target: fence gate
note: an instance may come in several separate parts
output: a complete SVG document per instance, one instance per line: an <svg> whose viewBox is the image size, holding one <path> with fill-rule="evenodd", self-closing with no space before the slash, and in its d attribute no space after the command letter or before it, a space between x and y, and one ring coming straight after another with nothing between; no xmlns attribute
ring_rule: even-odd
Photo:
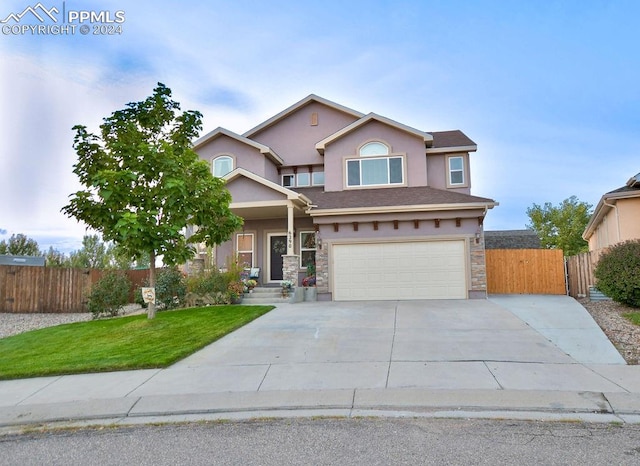
<svg viewBox="0 0 640 466"><path fill-rule="evenodd" d="M562 295L566 294L566 285L563 252L557 249L487 249L486 256L487 290L489 294L547 294Z"/></svg>

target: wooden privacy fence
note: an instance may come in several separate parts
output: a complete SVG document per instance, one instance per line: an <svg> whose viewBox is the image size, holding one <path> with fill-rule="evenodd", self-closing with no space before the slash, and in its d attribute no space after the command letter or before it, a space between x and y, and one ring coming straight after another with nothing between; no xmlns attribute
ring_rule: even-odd
<svg viewBox="0 0 640 466"><path fill-rule="evenodd" d="M549 294L562 295L566 294L565 270L562 250L552 249L488 249L486 255L487 290L489 294Z"/></svg>
<svg viewBox="0 0 640 466"><path fill-rule="evenodd" d="M102 275L104 271L99 270L19 266L0 266L0 312L11 313L54 313L87 312L86 302L92 286ZM148 275L148 270L131 270L125 271L133 284L129 300L133 303L133 292Z"/></svg>
<svg viewBox="0 0 640 466"><path fill-rule="evenodd" d="M602 251L591 251L566 258L569 295L575 298L580 298L589 296L589 288L595 285L596 281L594 271Z"/></svg>

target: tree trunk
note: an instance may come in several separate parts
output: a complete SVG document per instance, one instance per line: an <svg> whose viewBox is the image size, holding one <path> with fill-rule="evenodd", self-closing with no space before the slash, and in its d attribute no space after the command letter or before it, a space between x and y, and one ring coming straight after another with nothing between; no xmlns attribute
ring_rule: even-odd
<svg viewBox="0 0 640 466"><path fill-rule="evenodd" d="M155 251L151 251L150 255L149 278L149 287L154 288L155 290L156 282L155 257ZM156 306L155 302L148 304L148 310L147 314L149 319L154 319L156 315Z"/></svg>

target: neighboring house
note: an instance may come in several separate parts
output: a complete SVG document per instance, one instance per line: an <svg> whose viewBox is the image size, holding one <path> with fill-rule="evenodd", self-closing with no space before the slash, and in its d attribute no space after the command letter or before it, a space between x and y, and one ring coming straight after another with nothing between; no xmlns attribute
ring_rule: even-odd
<svg viewBox="0 0 640 466"><path fill-rule="evenodd" d="M485 231L485 249L541 249L541 242L535 231L531 230L503 230L499 231Z"/></svg>
<svg viewBox="0 0 640 466"><path fill-rule="evenodd" d="M640 173L628 180L625 186L604 194L598 203L588 223L582 236L589 244L589 251L597 251L627 240L640 239Z"/></svg>
<svg viewBox="0 0 640 466"><path fill-rule="evenodd" d="M244 227L228 242L215 248L216 264L223 268L227 257L236 257L246 266L259 267L261 284L279 284L283 279L300 283L308 265L315 264L318 299L334 300L413 299L420 298L486 298L486 284L483 223L487 210L497 205L495 200L471 195L470 152L476 151L477 145L461 131L424 132L373 113L363 114L315 95L311 95L241 135L219 127L195 142L193 146L201 158L211 163L214 175L225 178L233 200L230 206L233 212L244 218Z"/></svg>
<svg viewBox="0 0 640 466"><path fill-rule="evenodd" d="M45 266L45 257L37 256L22 256L4 255L0 255L0 265L6 265L29 266Z"/></svg>

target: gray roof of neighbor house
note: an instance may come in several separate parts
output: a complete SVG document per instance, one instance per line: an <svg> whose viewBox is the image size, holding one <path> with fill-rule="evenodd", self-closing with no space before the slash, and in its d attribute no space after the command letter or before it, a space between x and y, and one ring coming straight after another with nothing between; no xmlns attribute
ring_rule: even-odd
<svg viewBox="0 0 640 466"><path fill-rule="evenodd" d="M301 193L310 198L316 209L345 209L375 207L447 204L487 204L493 206L497 204L494 200L487 198L427 187L405 187L378 189L369 189L327 192L321 187L314 187L310 188L298 188L294 190Z"/></svg>
<svg viewBox="0 0 640 466"><path fill-rule="evenodd" d="M503 230L501 231L485 231L485 249L541 249L541 242L534 230Z"/></svg>

